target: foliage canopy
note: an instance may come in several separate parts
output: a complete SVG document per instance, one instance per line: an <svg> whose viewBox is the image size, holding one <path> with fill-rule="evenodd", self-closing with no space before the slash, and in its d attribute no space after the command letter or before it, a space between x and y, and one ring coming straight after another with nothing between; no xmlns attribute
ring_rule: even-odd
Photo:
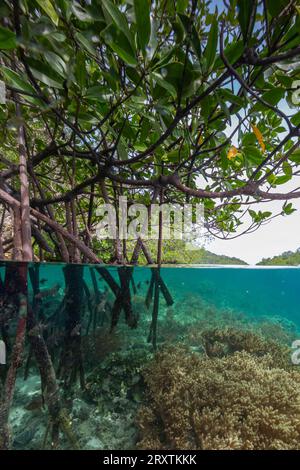
<svg viewBox="0 0 300 470"><path fill-rule="evenodd" d="M297 0L264 1L236 0L225 1L169 0L85 0L15 0L1 2L0 49L0 73L7 90L6 103L0 105L0 178L1 199L6 209L13 204L9 196L22 203L18 165L20 150L17 129L24 130L30 189L30 206L34 236L40 247L54 247L58 258L63 257L56 226L50 229L45 217L66 228L76 238L96 252L100 247L91 235L97 219L95 209L103 200L117 202L118 195L127 195L129 200L148 204L162 193L165 202L204 201L207 229L220 237L235 236L245 216L248 223L246 231L254 230L276 214L256 208L255 203L277 199L283 201L282 215L293 213L292 199L300 197L296 182L299 175L300 153L299 149L300 7ZM40 214L46 216L36 224Z"/></svg>

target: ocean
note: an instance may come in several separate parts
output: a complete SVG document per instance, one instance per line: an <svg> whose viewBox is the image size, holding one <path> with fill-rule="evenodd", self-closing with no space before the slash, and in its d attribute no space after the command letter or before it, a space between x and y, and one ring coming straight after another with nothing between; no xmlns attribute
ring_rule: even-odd
<svg viewBox="0 0 300 470"><path fill-rule="evenodd" d="M145 267L94 265L67 265L60 263L18 263L1 261L0 266L0 339L6 348L6 364L0 364L0 410L9 408L9 412L0 419L0 447L18 449L203 449L300 448L300 430L297 423L300 418L300 378L296 341L300 338L299 267L181 266ZM10 381L14 374L13 395ZM7 424L10 430L9 436L4 432Z"/></svg>

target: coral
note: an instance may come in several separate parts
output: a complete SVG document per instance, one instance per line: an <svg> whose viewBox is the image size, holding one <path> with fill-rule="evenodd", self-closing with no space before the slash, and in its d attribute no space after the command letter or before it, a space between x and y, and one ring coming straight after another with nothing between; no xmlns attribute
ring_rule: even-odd
<svg viewBox="0 0 300 470"><path fill-rule="evenodd" d="M175 317L170 314L170 308L166 311L166 315L163 319L158 321L158 339L160 343L169 343L174 344L174 342L182 341L186 333L188 326L176 320Z"/></svg>
<svg viewBox="0 0 300 470"><path fill-rule="evenodd" d="M108 328L96 329L95 333L89 335L82 338L82 344L83 352L86 362L92 365L103 361L106 357L115 352L120 350L123 347L124 341L121 335L115 331L111 333L109 332Z"/></svg>
<svg viewBox="0 0 300 470"><path fill-rule="evenodd" d="M144 349L134 349L134 350L114 352L109 355L88 377L87 390L89 397L96 401L101 397L101 403L105 403L106 408L116 410L120 410L125 406L126 408L128 400L135 403L140 402L144 390L144 386L142 374L142 370L144 366L152 357L151 353Z"/></svg>
<svg viewBox="0 0 300 470"><path fill-rule="evenodd" d="M211 330L205 330L199 333L201 343L208 357L223 357L239 351L245 351L256 356L262 356L268 354L271 356L273 362L273 366L284 368L288 367L291 364L290 359L290 348L281 344L274 340L264 338L262 335L249 330L245 330L234 328L226 328L220 329L216 328Z"/></svg>
<svg viewBox="0 0 300 470"><path fill-rule="evenodd" d="M262 318L262 321L258 324L258 328L262 335L267 338L271 338L276 339L276 341L290 346L293 340L297 339L299 334L297 330L297 326L291 321L283 317L273 316L270 318Z"/></svg>
<svg viewBox="0 0 300 470"><path fill-rule="evenodd" d="M300 375L298 371L289 371L273 367L274 361L269 354L259 357L243 351L221 358L211 358L189 351L186 347L168 347L160 351L146 368L144 373L149 395L149 405L142 406L137 418L140 434L139 448L148 449L186 449L190 450L203 449L300 449Z"/></svg>

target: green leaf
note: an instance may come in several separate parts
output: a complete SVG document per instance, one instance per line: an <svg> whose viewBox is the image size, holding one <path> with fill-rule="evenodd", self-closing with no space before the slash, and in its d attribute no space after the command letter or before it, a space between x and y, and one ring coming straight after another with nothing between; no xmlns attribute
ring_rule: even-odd
<svg viewBox="0 0 300 470"><path fill-rule="evenodd" d="M174 163L179 161L179 153L178 149L172 151L167 154L166 155L164 159L165 160L169 162L170 162Z"/></svg>
<svg viewBox="0 0 300 470"><path fill-rule="evenodd" d="M67 76L67 68L66 64L60 56L50 51L48 51L44 53L44 55L45 59L48 63L51 68L57 73L64 78L68 77Z"/></svg>
<svg viewBox="0 0 300 470"><path fill-rule="evenodd" d="M138 142L134 144L134 149L140 152L142 152L147 149L147 145L143 143Z"/></svg>
<svg viewBox="0 0 300 470"><path fill-rule="evenodd" d="M283 206L283 210L284 214L289 215L296 211L297 210L293 208L292 203L289 203L285 202L285 204Z"/></svg>
<svg viewBox="0 0 300 470"><path fill-rule="evenodd" d="M17 89L20 94L22 94L22 91L26 93L26 92L32 94L32 95L36 95L36 90L26 81L19 77L19 75L5 66L0 66L0 69L3 76L6 81L12 86ZM40 106L45 106L43 102L37 98L24 94L24 99L29 102L34 104L38 104Z"/></svg>
<svg viewBox="0 0 300 470"><path fill-rule="evenodd" d="M228 121L231 125L231 114L229 109L224 99L219 99L219 104L221 109L227 118ZM219 96L218 92L217 95L218 96Z"/></svg>
<svg viewBox="0 0 300 470"><path fill-rule="evenodd" d="M141 77L138 72L137 72L135 68L129 67L126 69L126 73L128 77L134 84L138 86L140 83L141 85Z"/></svg>
<svg viewBox="0 0 300 470"><path fill-rule="evenodd" d="M0 26L0 49L5 50L13 49L17 47L16 37L15 33L7 29Z"/></svg>
<svg viewBox="0 0 300 470"><path fill-rule="evenodd" d="M76 56L75 72L75 76L77 83L81 89L85 87L87 75L85 65L85 56L83 52L81 51L77 51Z"/></svg>
<svg viewBox="0 0 300 470"><path fill-rule="evenodd" d="M223 88L225 89L220 89L218 92L219 96L220 96L227 101L238 106L240 109L243 105L244 107L244 99L239 96L233 94L231 90L227 89ZM237 109L234 110L237 111Z"/></svg>
<svg viewBox="0 0 300 470"><path fill-rule="evenodd" d="M254 221L257 219L257 215L255 211L250 209L248 211L251 217Z"/></svg>
<svg viewBox="0 0 300 470"><path fill-rule="evenodd" d="M78 32L76 32L75 35L76 40L83 46L86 51L93 55L97 54L93 46L89 40L82 34Z"/></svg>
<svg viewBox="0 0 300 470"><path fill-rule="evenodd" d="M91 114L87 112L82 112L80 111L78 115L78 119L80 123L87 124L97 124L98 122L98 121L97 117L93 114Z"/></svg>
<svg viewBox="0 0 300 470"><path fill-rule="evenodd" d="M236 42L234 41L228 45L225 49L224 53L230 64L234 64L241 56L243 52L244 48L244 45L242 40ZM215 68L217 68L224 65L222 60L221 57L218 57L215 62Z"/></svg>
<svg viewBox="0 0 300 470"><path fill-rule="evenodd" d="M182 44L182 42L184 38L184 28L182 24L179 19L174 20L176 21L172 21L172 26L175 36L176 40L176 44Z"/></svg>
<svg viewBox="0 0 300 470"><path fill-rule="evenodd" d="M180 62L173 62L160 69L160 75L177 90L182 90L182 95L183 97L189 94L193 93L193 83L198 77L197 72L188 64L185 70L184 64Z"/></svg>
<svg viewBox="0 0 300 470"><path fill-rule="evenodd" d="M158 19L157 19L152 16L151 21L151 32L150 39L147 52L147 55L149 59L152 59L157 50L158 40L157 31L158 33L159 24Z"/></svg>
<svg viewBox="0 0 300 470"><path fill-rule="evenodd" d="M1 66L0 69L2 73L2 74L10 84L19 90L35 94L36 92L34 88L27 82L21 79L17 73L4 66Z"/></svg>
<svg viewBox="0 0 300 470"><path fill-rule="evenodd" d="M273 89L266 92L262 95L263 100L270 104L274 106L275 105L284 97L285 91L283 88L275 88L277 89Z"/></svg>
<svg viewBox="0 0 300 470"><path fill-rule="evenodd" d="M145 118L143 118L143 121L141 127L140 136L140 140L144 142L146 142L147 139L151 130L151 124L149 120Z"/></svg>
<svg viewBox="0 0 300 470"><path fill-rule="evenodd" d="M184 146L178 149L175 149L165 154L164 159L165 160L173 163L176 162L180 161L180 159L186 159L189 155L190 151L189 150L189 146L185 144Z"/></svg>
<svg viewBox="0 0 300 470"><path fill-rule="evenodd" d="M284 184L290 180L291 180L292 176L292 169L291 165L287 162L284 162L283 165L283 169L284 175L278 176L273 175L275 174L270 175L267 179L270 184L273 185L279 185Z"/></svg>
<svg viewBox="0 0 300 470"><path fill-rule="evenodd" d="M89 22L93 21L93 16L86 10L79 5L74 2L70 2L72 3L71 7L74 14L80 21L85 22Z"/></svg>
<svg viewBox="0 0 300 470"><path fill-rule="evenodd" d="M102 31L101 34L105 41L118 56L125 62L129 65L133 65L134 66L138 64L133 51L130 44L127 40L126 36L112 24L111 24Z"/></svg>
<svg viewBox="0 0 300 470"><path fill-rule="evenodd" d="M284 8L290 3L289 0L275 0L277 1L271 0L266 0L267 8L268 11L272 17L276 17L279 13L281 13Z"/></svg>
<svg viewBox="0 0 300 470"><path fill-rule="evenodd" d="M154 80L155 80L157 84L169 92L171 96L175 99L177 95L177 93L175 87L170 83L164 79L161 75L156 72L153 72L151 75Z"/></svg>
<svg viewBox="0 0 300 470"><path fill-rule="evenodd" d="M242 139L242 143L244 147L251 146L255 146L257 142L257 139L254 133L252 132L247 133L243 134Z"/></svg>
<svg viewBox="0 0 300 470"><path fill-rule="evenodd" d="M125 146L123 142L123 139L121 138L117 146L117 150L118 156L120 160L126 160L128 158L128 154Z"/></svg>
<svg viewBox="0 0 300 470"><path fill-rule="evenodd" d="M133 50L134 50L134 42L133 37L128 26L128 21L125 15L119 10L117 6L113 4L110 0L102 0L102 5L113 21L114 23L126 37L130 44Z"/></svg>
<svg viewBox="0 0 300 470"><path fill-rule="evenodd" d="M51 1L52 0L36 0L39 5L45 12L50 18L55 25L57 26L59 22L59 17Z"/></svg>
<svg viewBox="0 0 300 470"><path fill-rule="evenodd" d="M272 212L268 211L263 212L261 211L256 212L253 210L249 209L248 211L252 219L255 223L258 223L264 220L265 219L269 218L272 214Z"/></svg>
<svg viewBox="0 0 300 470"><path fill-rule="evenodd" d="M189 0L176 0L176 8L177 12L181 13L183 14L186 10L188 8Z"/></svg>
<svg viewBox="0 0 300 470"><path fill-rule="evenodd" d="M268 103L273 106L277 105L280 100L284 97L285 91L283 88L275 88L271 90L269 90L262 95L262 99ZM251 112L258 111L262 111L266 110L266 106L263 104L259 102L257 102L252 108Z"/></svg>
<svg viewBox="0 0 300 470"><path fill-rule="evenodd" d="M253 7L256 3L251 0L239 0L237 1L238 13L238 19L241 29L244 41L245 44L249 38L249 30L252 12Z"/></svg>
<svg viewBox="0 0 300 470"><path fill-rule="evenodd" d="M103 103L108 102L112 95L108 91L107 86L98 85L97 86L91 87L87 89L85 96L87 98L96 100Z"/></svg>
<svg viewBox="0 0 300 470"><path fill-rule="evenodd" d="M57 74L49 65L44 63L41 61L30 58L27 58L27 62L35 78L47 85L54 88L63 89L63 81L62 77Z"/></svg>
<svg viewBox="0 0 300 470"><path fill-rule="evenodd" d="M242 148L246 159L255 164L260 164L262 160L262 156L261 152L256 146L252 145L248 145Z"/></svg>
<svg viewBox="0 0 300 470"><path fill-rule="evenodd" d="M291 119L291 123L296 126L299 126L300 124L300 111L296 113Z"/></svg>
<svg viewBox="0 0 300 470"><path fill-rule="evenodd" d="M289 160L290 160L295 163L300 164L300 149L297 150L296 150L289 156Z"/></svg>
<svg viewBox="0 0 300 470"><path fill-rule="evenodd" d="M172 59L174 55L174 49L172 49L164 55L160 60L153 65L152 70L157 70L155 69L161 68L168 64Z"/></svg>
<svg viewBox="0 0 300 470"><path fill-rule="evenodd" d="M213 66L216 54L218 42L218 23L216 18L214 18L212 23L208 37L207 44L203 54L204 58L205 56L207 69L209 71L211 68Z"/></svg>
<svg viewBox="0 0 300 470"><path fill-rule="evenodd" d="M292 178L293 172L291 165L286 161L284 161L283 164L283 170L286 176L290 176L288 177Z"/></svg>
<svg viewBox="0 0 300 470"><path fill-rule="evenodd" d="M274 180L273 184L278 185L284 184L289 181L290 181L291 177L290 175L284 175L280 176L276 176L275 178L275 182Z"/></svg>
<svg viewBox="0 0 300 470"><path fill-rule="evenodd" d="M190 34L192 46L193 46L194 51L200 61L201 55L201 48L199 36L194 24L190 27L190 17L184 14L178 14L180 20L186 33L186 34Z"/></svg>
<svg viewBox="0 0 300 470"><path fill-rule="evenodd" d="M148 0L134 0L134 7L137 27L137 31L139 44L142 50L144 50L148 44L150 39L151 30L150 15L150 9Z"/></svg>

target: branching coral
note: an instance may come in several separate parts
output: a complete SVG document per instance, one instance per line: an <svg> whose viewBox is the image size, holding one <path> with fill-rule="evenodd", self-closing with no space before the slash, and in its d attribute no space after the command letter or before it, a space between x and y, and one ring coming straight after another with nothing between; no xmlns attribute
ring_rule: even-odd
<svg viewBox="0 0 300 470"><path fill-rule="evenodd" d="M121 350L124 344L124 341L122 337L119 333L115 332L110 333L106 327L101 329L97 329L94 334L83 337L83 350L85 359L90 365L97 364L103 361L106 357L115 352Z"/></svg>
<svg viewBox="0 0 300 470"><path fill-rule="evenodd" d="M259 357L267 354L271 355L273 366L285 368L290 365L290 351L289 347L283 345L274 340L264 338L262 335L255 333L251 331L234 328L228 328L220 329L216 328L211 330L205 330L199 334L200 340L208 357L223 357L238 351L245 351L251 354Z"/></svg>
<svg viewBox="0 0 300 470"><path fill-rule="evenodd" d="M145 371L145 377L149 391L150 405L142 407L137 418L141 437L139 448L157 449L300 449L300 374L296 371L289 371L273 367L273 360L270 355L258 357L243 351L221 358L208 358L179 347L166 348L158 353Z"/></svg>
<svg viewBox="0 0 300 470"><path fill-rule="evenodd" d="M142 370L145 364L149 361L152 356L147 350L141 349L136 349L132 351L121 351L112 353L105 359L93 370L88 378L87 389L88 396L96 402L100 396L102 402L106 399L109 405L116 409L116 402L121 401L125 398L135 402L140 401L144 391L144 384L142 374Z"/></svg>
<svg viewBox="0 0 300 470"><path fill-rule="evenodd" d="M293 322L283 317L273 316L269 318L263 318L263 321L258 324L257 326L262 335L267 338L272 338L281 343L291 345L294 340L298 338L298 334L297 327Z"/></svg>

